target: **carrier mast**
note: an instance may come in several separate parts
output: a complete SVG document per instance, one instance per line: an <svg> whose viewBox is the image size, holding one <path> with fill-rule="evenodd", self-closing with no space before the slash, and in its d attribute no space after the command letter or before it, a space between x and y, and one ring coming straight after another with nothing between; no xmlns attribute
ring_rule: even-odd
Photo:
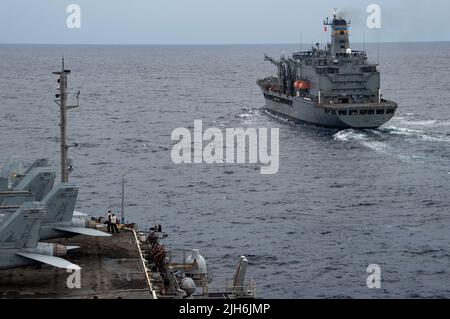
<svg viewBox="0 0 450 319"><path fill-rule="evenodd" d="M69 179L69 175L72 170L72 166L69 162L68 155L69 146L67 144L67 112L69 109L78 108L79 106L79 97L80 91L77 92L77 104L72 106L67 106L67 87L68 89L67 81L67 77L71 72L70 70L66 70L64 66L64 57L62 57L62 66L61 71L53 72L54 75L60 75L57 81L59 84L59 93L55 95L55 103L59 105L60 109L60 146L61 176L61 180L63 183L67 183Z"/></svg>

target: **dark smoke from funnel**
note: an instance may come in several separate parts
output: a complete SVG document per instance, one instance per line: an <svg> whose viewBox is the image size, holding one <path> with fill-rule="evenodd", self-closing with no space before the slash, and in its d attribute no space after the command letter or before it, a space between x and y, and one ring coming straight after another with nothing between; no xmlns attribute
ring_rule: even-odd
<svg viewBox="0 0 450 319"><path fill-rule="evenodd" d="M358 27L365 26L366 17L365 6L363 9L359 8L351 7L345 7L347 8L339 9L337 12L337 18L341 17L347 20L350 20L352 25Z"/></svg>

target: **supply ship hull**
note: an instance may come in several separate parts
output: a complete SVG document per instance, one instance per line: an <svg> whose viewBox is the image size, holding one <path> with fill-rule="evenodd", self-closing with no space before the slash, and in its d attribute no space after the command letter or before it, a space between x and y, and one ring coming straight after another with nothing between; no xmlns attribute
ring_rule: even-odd
<svg viewBox="0 0 450 319"><path fill-rule="evenodd" d="M307 123L324 127L339 128L376 129L391 120L395 114L397 109L397 104L386 100L380 103L346 104L335 105L331 104L319 104L307 98L286 96L263 90L266 110L278 116L289 119L298 123Z"/></svg>

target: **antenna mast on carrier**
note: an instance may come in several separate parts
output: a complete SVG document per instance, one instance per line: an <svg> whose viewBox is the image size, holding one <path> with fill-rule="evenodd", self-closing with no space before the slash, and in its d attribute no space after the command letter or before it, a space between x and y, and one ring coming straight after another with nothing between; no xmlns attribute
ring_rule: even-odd
<svg viewBox="0 0 450 319"><path fill-rule="evenodd" d="M60 71L52 73L56 75L60 75L57 81L59 84L59 93L55 95L55 103L60 106L60 131L61 173L61 181L64 183L68 183L69 175L72 170L68 157L68 151L69 147L67 144L67 110L79 107L79 99L80 91L77 92L77 105L69 106L67 104L67 87L68 89L67 80L67 75L71 73L71 71L65 69L64 64L64 57L62 57L62 67Z"/></svg>
<svg viewBox="0 0 450 319"><path fill-rule="evenodd" d="M122 175L122 190L121 207L121 219L122 223L125 223L125 175Z"/></svg>

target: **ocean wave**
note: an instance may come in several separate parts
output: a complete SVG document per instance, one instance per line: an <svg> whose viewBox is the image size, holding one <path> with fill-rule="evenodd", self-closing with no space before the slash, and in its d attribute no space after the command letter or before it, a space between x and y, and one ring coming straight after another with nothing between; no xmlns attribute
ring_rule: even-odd
<svg viewBox="0 0 450 319"><path fill-rule="evenodd" d="M341 131L333 135L333 140L348 143L356 143L380 154L384 154L395 158L405 163L423 163L427 160L427 156L423 154L412 154L404 149L404 143L398 143L397 139L400 138L404 141L409 141L407 145L411 144L442 143L450 143L450 136L436 134L426 133L420 130L392 126L376 130L368 130L360 131L353 129L349 129ZM434 145L428 145L428 147L434 147Z"/></svg>
<svg viewBox="0 0 450 319"><path fill-rule="evenodd" d="M364 141L368 138L367 134L363 133L364 132L357 131L354 129L349 129L341 131L333 135L334 140L338 141L342 141L346 142L351 141Z"/></svg>
<svg viewBox="0 0 450 319"><path fill-rule="evenodd" d="M434 126L448 126L450 125L450 121L444 121L431 119L429 120L418 120L413 118L409 118L397 117L398 122L404 125L419 126L427 127Z"/></svg>
<svg viewBox="0 0 450 319"><path fill-rule="evenodd" d="M380 130L390 134L407 136L408 137L414 137L427 142L443 142L448 143L450 142L450 138L442 135L431 135L424 132L420 130L418 130L407 128L401 128L392 126L387 128L382 129Z"/></svg>
<svg viewBox="0 0 450 319"><path fill-rule="evenodd" d="M368 148L373 150L379 153L389 153L388 151L389 147L386 143L374 141L363 141L362 144L363 145Z"/></svg>
<svg viewBox="0 0 450 319"><path fill-rule="evenodd" d="M241 113L237 114L234 115L235 118L238 118L243 120L250 121L260 117L262 115L259 109L255 108L248 107L244 107L243 109L242 107Z"/></svg>
<svg viewBox="0 0 450 319"><path fill-rule="evenodd" d="M249 113L245 113L243 114L238 114L236 117L244 119L248 118L254 115Z"/></svg>
<svg viewBox="0 0 450 319"><path fill-rule="evenodd" d="M436 120L418 120L416 121L406 120L401 122L408 125L419 126L432 126L440 123Z"/></svg>
<svg viewBox="0 0 450 319"><path fill-rule="evenodd" d="M419 137L424 141L439 142L450 143L450 138L441 136L432 136L424 134Z"/></svg>
<svg viewBox="0 0 450 319"><path fill-rule="evenodd" d="M367 132L372 133L372 130L367 130L366 132L358 131L354 129L348 129L339 132L333 135L334 140L344 142L354 142L358 143L363 146L376 152L382 154L386 154L391 156L395 156L394 152L390 146L386 142L376 140L372 137L367 134ZM409 161L409 157L403 155L397 158L401 159L403 161ZM377 137L380 136L376 133Z"/></svg>
<svg viewBox="0 0 450 319"><path fill-rule="evenodd" d="M386 133L397 135L412 136L418 136L421 134L423 134L423 131L407 128L403 128L392 126L385 128L379 130Z"/></svg>

